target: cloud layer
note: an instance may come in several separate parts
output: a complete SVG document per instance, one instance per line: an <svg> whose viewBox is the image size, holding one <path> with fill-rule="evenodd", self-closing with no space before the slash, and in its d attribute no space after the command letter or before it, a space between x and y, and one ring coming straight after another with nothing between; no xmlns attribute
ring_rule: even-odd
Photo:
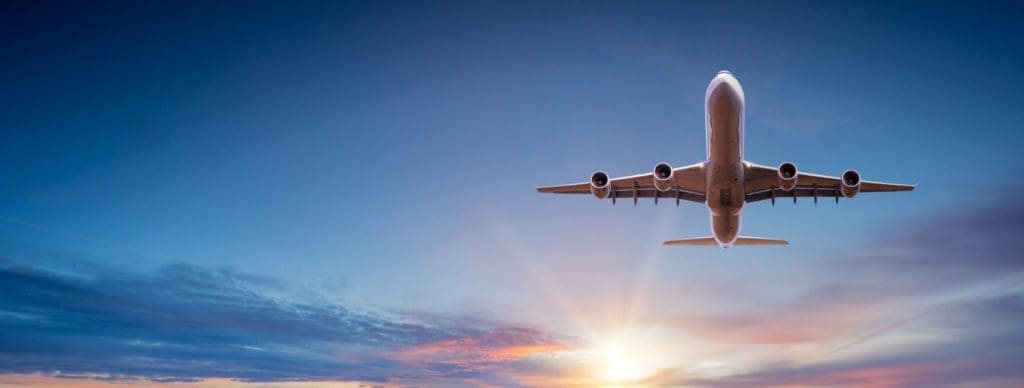
<svg viewBox="0 0 1024 388"><path fill-rule="evenodd" d="M64 273L0 262L0 373L41 373L66 377L141 378L157 381L191 381L210 378L228 378L246 381L383 381L405 379L485 377L503 371L504 364L559 350L563 345L538 330L507 324L426 316L400 316L355 311L333 303L289 300L275 295L273 282L224 270L215 270L180 264L167 266L152 274L134 274L100 270L88 274Z"/></svg>
<svg viewBox="0 0 1024 388"><path fill-rule="evenodd" d="M80 262L67 271L0 258L0 373L100 379L144 379L161 382L230 379L248 382L341 381L475 385L554 385L593 380L593 355L570 339L530 327L470 317L373 311L312 296L299 300L278 280L256 277L229 270L174 264L150 273L126 272ZM707 343L704 349L725 360L743 360L711 375L686 366L664 369L638 383L661 385L759 386L768 385L861 385L906 386L961 384L1002 386L1024 382L1017 360L1024 355L1024 264L1017 237L1024 234L1024 204L1000 200L964 212L936 215L886 230L870 244L822 260L808 281L789 284L793 291L778 299L760 298L752 290L732 284L711 285L736 290L734 308L665 313L651 320Z"/></svg>
<svg viewBox="0 0 1024 388"><path fill-rule="evenodd" d="M1017 363L1024 355L1024 287L1024 259L1019 238L1024 235L1024 204L1010 200L999 200L946 214L937 214L900 225L882 228L881 235L863 247L854 247L836 256L823 258L813 277L791 287L804 289L788 299L766 301L753 296L744 296L763 304L759 307L727 312L681 313L670 319L670 323L694 335L733 349L755 345L769 345L781 353L796 352L802 356L764 362L756 368L712 381L680 373L658 382L746 386L781 385L842 385L929 386L964 383L998 386L1024 382L1024 373Z"/></svg>

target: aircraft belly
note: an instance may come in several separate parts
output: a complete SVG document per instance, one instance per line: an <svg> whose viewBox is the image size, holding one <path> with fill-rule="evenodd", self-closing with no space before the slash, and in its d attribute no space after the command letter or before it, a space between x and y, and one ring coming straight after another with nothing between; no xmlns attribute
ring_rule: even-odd
<svg viewBox="0 0 1024 388"><path fill-rule="evenodd" d="M708 140L708 167L706 171L706 203L711 213L711 225L716 240L724 247L730 246L737 238L740 227L740 213L745 200L743 157L743 135L744 101L742 89L731 75L717 77L709 87L706 97L706 120Z"/></svg>
<svg viewBox="0 0 1024 388"><path fill-rule="evenodd" d="M739 235L741 223L740 217L737 213L736 215L728 215L722 216L712 215L711 221L713 234L718 242L725 247L730 246L736 240Z"/></svg>
<svg viewBox="0 0 1024 388"><path fill-rule="evenodd" d="M744 203L745 192L743 182L744 170L741 163L729 165L708 164L707 173L707 185L706 198L707 204L713 215L737 215Z"/></svg>

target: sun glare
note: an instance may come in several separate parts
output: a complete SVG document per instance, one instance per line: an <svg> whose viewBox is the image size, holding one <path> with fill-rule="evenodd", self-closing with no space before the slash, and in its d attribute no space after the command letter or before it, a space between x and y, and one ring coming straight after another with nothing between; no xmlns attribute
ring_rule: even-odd
<svg viewBox="0 0 1024 388"><path fill-rule="evenodd" d="M604 380L614 383L630 381L644 378L649 373L637 358L637 354L631 352L619 342L613 342L603 347L600 353L603 359L602 371Z"/></svg>

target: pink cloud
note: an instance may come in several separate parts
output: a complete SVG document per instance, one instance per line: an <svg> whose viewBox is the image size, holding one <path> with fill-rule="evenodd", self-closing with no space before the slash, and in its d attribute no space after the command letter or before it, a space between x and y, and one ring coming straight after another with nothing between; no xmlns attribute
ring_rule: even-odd
<svg viewBox="0 0 1024 388"><path fill-rule="evenodd" d="M503 364L537 356L548 355L566 349L566 345L543 338L538 333L527 330L509 330L498 332L486 333L478 337L465 337L441 340L408 347L398 351L395 358L404 363L457 373L492 371L503 369Z"/></svg>

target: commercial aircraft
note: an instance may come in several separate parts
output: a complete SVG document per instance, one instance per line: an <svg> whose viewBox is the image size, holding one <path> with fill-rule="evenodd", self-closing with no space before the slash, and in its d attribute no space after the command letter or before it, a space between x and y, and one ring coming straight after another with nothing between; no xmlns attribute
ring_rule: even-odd
<svg viewBox="0 0 1024 388"><path fill-rule="evenodd" d="M611 199L613 205L618 198L631 198L635 206L639 198L653 198L656 205L659 199L675 200L677 207L681 199L706 204L711 214L711 227L713 236L667 241L662 245L716 245L726 248L736 245L789 245L786 240L739 236L742 208L745 203L770 200L773 205L778 198L792 197L794 204L798 197L812 197L815 205L820 197L833 197L837 204L841 196L851 198L861 192L879 192L912 191L916 186L911 185L864 181L856 170L847 170L839 177L799 172L793 162L783 162L776 168L759 165L744 160L744 93L737 79L728 71L722 70L714 77L707 88L705 99L705 122L707 138L707 161L675 169L665 162L657 164L652 172L612 179L603 171L593 172L589 182L537 188L540 193L574 194L591 194L600 199Z"/></svg>

